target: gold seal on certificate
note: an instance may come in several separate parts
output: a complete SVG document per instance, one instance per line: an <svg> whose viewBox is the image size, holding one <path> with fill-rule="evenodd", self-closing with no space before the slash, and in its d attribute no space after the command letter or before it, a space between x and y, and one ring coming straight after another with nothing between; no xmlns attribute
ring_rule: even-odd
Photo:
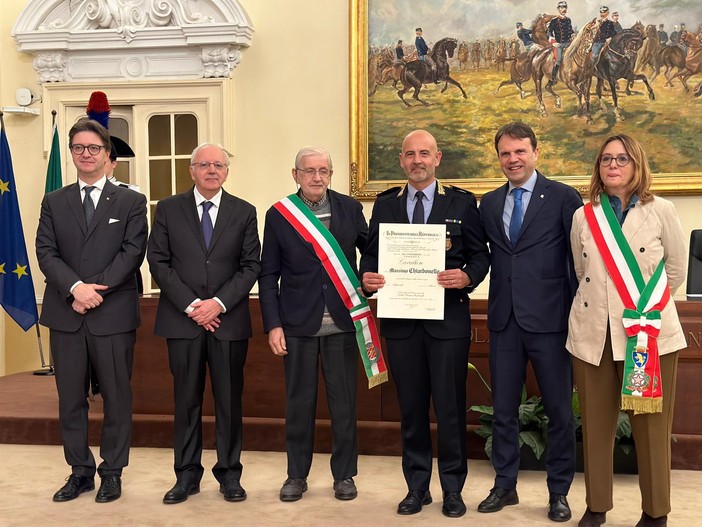
<svg viewBox="0 0 702 527"><path fill-rule="evenodd" d="M425 224L396 224L384 223L379 225L378 272L385 277L385 286L377 292L377 313L379 318L395 318L441 320L444 316L444 289L437 283L437 274L445 269L446 241L445 225Z"/></svg>

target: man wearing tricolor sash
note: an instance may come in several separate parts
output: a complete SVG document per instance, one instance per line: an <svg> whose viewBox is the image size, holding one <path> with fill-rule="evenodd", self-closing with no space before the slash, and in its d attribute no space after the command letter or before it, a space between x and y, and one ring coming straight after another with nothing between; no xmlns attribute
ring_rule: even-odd
<svg viewBox="0 0 702 527"><path fill-rule="evenodd" d="M612 453L619 408L629 411L636 446L643 511L637 527L665 526L670 509L671 430L673 418L678 350L685 348L686 343L672 296L684 280L687 260L684 235L673 204L650 193L652 178L645 152L639 143L629 136L617 135L608 138L601 147L594 167L589 190L590 202L574 214L571 241L579 287L570 313L567 346L574 358L574 372L580 398L583 429L587 510L578 524L582 527L598 526L606 522L606 512L612 508Z"/></svg>
<svg viewBox="0 0 702 527"><path fill-rule="evenodd" d="M361 260L362 283L366 293L373 293L384 286L385 278L378 271L379 230L382 223L423 223L444 225L446 229L445 268L437 274L437 282L444 290L444 317L440 320L403 319L381 318L381 333L386 339L390 367L397 391L402 418L402 465L409 493L398 505L396 513L406 515L418 513L433 500L429 491L432 470L432 446L429 411L432 402L437 420L439 477L443 493L442 514L454 518L464 516L466 509L461 494L467 474L466 425L466 384L470 336L469 294L486 276L489 266L489 254L474 195L466 190L444 185L435 175L442 155L433 136L425 130L416 130L405 137L399 159L408 180L406 186L392 188L379 195L374 207L370 223L368 246Z"/></svg>
<svg viewBox="0 0 702 527"><path fill-rule="evenodd" d="M365 299L356 290L358 286L356 249L364 250L368 231L361 204L328 188L333 173L330 155L322 148L308 147L298 151L292 175L300 190L270 207L266 215L259 292L264 326L273 353L284 358L286 386L286 423L287 477L278 495L282 501L298 501L306 490L313 454L319 363L322 369L332 429L331 469L334 480L335 498L350 501L358 495L353 478L357 473L356 393L357 389L358 355L361 350L371 386L383 382L387 377L373 319Z"/></svg>

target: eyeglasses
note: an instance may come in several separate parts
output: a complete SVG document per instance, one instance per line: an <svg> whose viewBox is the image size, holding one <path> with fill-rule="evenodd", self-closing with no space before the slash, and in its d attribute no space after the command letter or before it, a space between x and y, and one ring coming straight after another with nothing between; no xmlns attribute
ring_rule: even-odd
<svg viewBox="0 0 702 527"><path fill-rule="evenodd" d="M612 164L612 160L616 160L616 164L620 167L624 167L629 163L631 158L625 154L621 154L615 157L611 155L606 154L601 157L599 164L604 167L608 167Z"/></svg>
<svg viewBox="0 0 702 527"><path fill-rule="evenodd" d="M100 145L93 144L87 145L77 144L73 144L69 146L72 153L76 155L82 155L86 149L90 155L94 156L99 154L101 150L106 147Z"/></svg>
<svg viewBox="0 0 702 527"><path fill-rule="evenodd" d="M201 161L203 162L194 163L189 166L194 167L204 171L209 169L210 165L214 166L215 170L220 171L227 169L229 165L219 162L213 162Z"/></svg>
<svg viewBox="0 0 702 527"><path fill-rule="evenodd" d="M323 178L329 177L331 175L331 171L326 168L322 168L318 169L310 168L302 169L296 168L295 170L298 172L302 172L305 176L309 177L313 177L314 175L319 174Z"/></svg>

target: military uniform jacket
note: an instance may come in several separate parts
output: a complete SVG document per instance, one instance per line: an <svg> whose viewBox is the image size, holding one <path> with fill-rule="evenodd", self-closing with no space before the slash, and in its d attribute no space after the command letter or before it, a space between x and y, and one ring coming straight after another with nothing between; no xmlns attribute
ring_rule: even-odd
<svg viewBox="0 0 702 527"><path fill-rule="evenodd" d="M436 339L454 339L468 336L470 331L469 294L485 278L489 267L489 256L484 233L480 220L475 195L469 192L455 187L446 187L438 181L432 209L426 223L446 225L446 252L445 269L461 269L468 274L472 282L470 286L461 290L453 289L445 289L445 311L443 320L381 319L380 324L382 335L388 338L405 338L409 336L417 323L422 323L429 334ZM402 188L397 187L387 190L378 196L374 206L370 223L368 244L361 260L361 275L366 272L378 272L378 252L379 224L384 223L410 223L407 214L407 196L406 187Z"/></svg>

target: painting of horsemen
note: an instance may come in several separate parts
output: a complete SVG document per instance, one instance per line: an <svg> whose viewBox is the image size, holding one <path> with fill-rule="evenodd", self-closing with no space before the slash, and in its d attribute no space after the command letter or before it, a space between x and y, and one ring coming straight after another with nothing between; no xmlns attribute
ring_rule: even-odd
<svg viewBox="0 0 702 527"><path fill-rule="evenodd" d="M584 191L587 184L593 158L604 137L616 133L633 134L646 145L655 175L654 189L660 193L686 193L702 191L702 118L702 3L698 0L472 0L351 0L352 194L361 198L371 197L399 181L398 151L405 133L416 128L428 129L437 139L443 151L440 176L479 195L502 183L492 143L495 131L506 122L521 120L532 126L540 139L541 165L547 173Z"/></svg>

